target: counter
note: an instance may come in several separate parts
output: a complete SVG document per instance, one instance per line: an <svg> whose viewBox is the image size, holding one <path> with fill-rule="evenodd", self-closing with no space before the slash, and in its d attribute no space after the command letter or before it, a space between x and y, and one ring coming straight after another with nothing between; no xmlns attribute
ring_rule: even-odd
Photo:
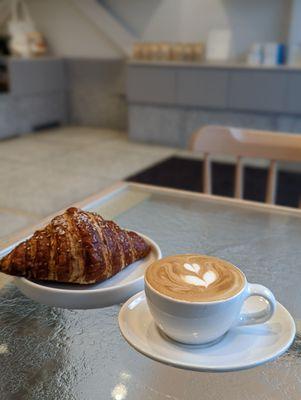
<svg viewBox="0 0 301 400"><path fill-rule="evenodd" d="M189 138L193 131L206 124L218 124L238 126L259 129L276 130L292 132L301 132L301 69L294 67L257 67L235 64L209 64L129 61L127 65L127 98L129 107L130 137L136 140L165 144L181 147L185 147Z"/></svg>

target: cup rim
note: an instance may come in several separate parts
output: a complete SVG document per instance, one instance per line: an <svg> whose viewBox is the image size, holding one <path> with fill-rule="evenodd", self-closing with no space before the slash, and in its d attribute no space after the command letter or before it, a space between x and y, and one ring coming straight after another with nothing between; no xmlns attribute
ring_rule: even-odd
<svg viewBox="0 0 301 400"><path fill-rule="evenodd" d="M148 265L146 269L144 276L144 281L146 286L157 295L162 297L165 299L178 304L193 305L195 306L200 305L206 305L222 303L232 300L240 295L245 289L248 283L246 276L242 270L235 265L229 261L224 259L221 259L221 260L225 261L230 264L241 273L244 279L244 284L242 288L235 294L230 297L223 299L208 301L191 301L173 298L160 292L151 286L151 284L147 281L146 277L146 273L148 269L152 264ZM185 255L192 255L192 253L185 253ZM211 256L207 256L209 257L218 258L220 259L219 257ZM196 254L201 256L203 255L206 256L208 255L202 254ZM171 256L166 256L169 257L173 257Z"/></svg>

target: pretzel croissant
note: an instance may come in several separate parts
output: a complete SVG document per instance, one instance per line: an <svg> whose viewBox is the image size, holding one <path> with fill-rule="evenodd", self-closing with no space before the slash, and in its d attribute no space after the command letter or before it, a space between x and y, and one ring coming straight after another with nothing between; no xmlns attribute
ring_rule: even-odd
<svg viewBox="0 0 301 400"><path fill-rule="evenodd" d="M56 217L43 229L35 232L33 236L19 245L0 261L0 271L10 275L23 276L30 279L44 280L82 284L89 284L105 280L113 276L132 263L146 256L150 251L150 247L141 236L135 233L121 229L115 222L105 220L97 214L83 211L73 207Z"/></svg>

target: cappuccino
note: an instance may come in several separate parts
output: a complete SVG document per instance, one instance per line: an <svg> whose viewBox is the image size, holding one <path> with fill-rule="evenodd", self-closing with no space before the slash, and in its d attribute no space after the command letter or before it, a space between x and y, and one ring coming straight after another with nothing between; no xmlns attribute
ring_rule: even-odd
<svg viewBox="0 0 301 400"><path fill-rule="evenodd" d="M230 263L215 257L196 254L181 254L183 255L170 256L157 261L150 265L147 270L145 278L151 287L160 293L167 296L181 301L194 302L207 302L224 300L237 294L245 287L245 277L239 269Z"/></svg>

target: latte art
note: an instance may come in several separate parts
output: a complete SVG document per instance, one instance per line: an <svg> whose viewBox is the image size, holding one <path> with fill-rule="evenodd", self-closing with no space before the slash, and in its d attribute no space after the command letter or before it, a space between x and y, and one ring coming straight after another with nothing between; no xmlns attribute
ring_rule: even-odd
<svg viewBox="0 0 301 400"><path fill-rule="evenodd" d="M202 278L192 275L181 275L181 278L186 282L193 285L198 286L208 287L211 284L218 278L217 273L212 270L207 270L209 271L205 272ZM200 265L196 263L192 264L184 263L184 267L185 269L194 273L197 274L199 273L201 269Z"/></svg>
<svg viewBox="0 0 301 400"><path fill-rule="evenodd" d="M176 299L187 301L201 302L204 301L215 301L229 298L238 293L243 287L245 283L245 279L243 275L235 266L228 262L217 258L203 255L193 254L182 254L184 255L171 256L157 261L148 267L146 274L146 280L153 288L163 294Z"/></svg>

